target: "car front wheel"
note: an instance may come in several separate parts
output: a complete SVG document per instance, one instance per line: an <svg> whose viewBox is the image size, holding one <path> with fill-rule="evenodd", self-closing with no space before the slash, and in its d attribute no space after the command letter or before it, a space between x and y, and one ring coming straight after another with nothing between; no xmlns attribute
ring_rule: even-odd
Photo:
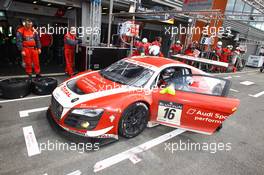
<svg viewBox="0 0 264 175"><path fill-rule="evenodd" d="M126 138L132 138L138 135L139 134L146 128L149 115L149 111L148 107L145 103L139 102L137 102L127 107L124 111L122 115L121 119L119 123L119 135L120 135Z"/></svg>

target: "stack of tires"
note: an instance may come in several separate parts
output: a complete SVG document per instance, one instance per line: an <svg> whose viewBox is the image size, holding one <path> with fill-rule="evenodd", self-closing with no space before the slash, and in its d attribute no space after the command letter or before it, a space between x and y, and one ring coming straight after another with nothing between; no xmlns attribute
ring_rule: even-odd
<svg viewBox="0 0 264 175"><path fill-rule="evenodd" d="M56 79L47 77L44 77L40 78L36 78L31 81L29 79L21 78L12 78L8 79L0 80L0 96L1 98L12 99L22 98L30 94L31 92L37 95L46 95L51 94L58 84Z"/></svg>

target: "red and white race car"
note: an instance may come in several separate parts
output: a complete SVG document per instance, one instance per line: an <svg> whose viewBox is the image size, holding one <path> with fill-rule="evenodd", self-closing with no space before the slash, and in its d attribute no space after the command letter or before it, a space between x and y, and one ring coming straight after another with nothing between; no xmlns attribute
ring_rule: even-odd
<svg viewBox="0 0 264 175"><path fill-rule="evenodd" d="M95 138L111 138L118 139L119 135L128 138L134 137L141 133L147 126L153 126L159 124L205 134L211 134L215 132L230 115L234 113L239 105L239 100L227 97L230 87L231 81L211 76L196 68L174 60L160 57L146 57L133 57L123 59L100 71L89 71L79 74L74 77L69 79L57 87L52 94L52 101L48 113L50 117L58 125L65 130L78 135Z"/></svg>

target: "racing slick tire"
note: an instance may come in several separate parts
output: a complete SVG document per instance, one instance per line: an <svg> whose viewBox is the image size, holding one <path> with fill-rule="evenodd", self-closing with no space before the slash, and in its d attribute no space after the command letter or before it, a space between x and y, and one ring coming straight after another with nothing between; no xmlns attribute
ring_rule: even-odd
<svg viewBox="0 0 264 175"><path fill-rule="evenodd" d="M138 135L139 134L146 128L148 120L149 114L149 109L147 105L145 103L141 102L136 102L127 107L122 114L119 123L119 130L118 128L119 135L120 135L126 138L132 138Z"/></svg>
<svg viewBox="0 0 264 175"><path fill-rule="evenodd" d="M0 81L0 96L4 98L11 99L22 98L26 96L30 93L30 89L31 83L28 79L18 78L9 78L11 79L7 79Z"/></svg>
<svg viewBox="0 0 264 175"><path fill-rule="evenodd" d="M262 68L264 67L260 68L260 72L262 73L264 68Z"/></svg>
<svg viewBox="0 0 264 175"><path fill-rule="evenodd" d="M47 77L43 77L39 78L36 78L32 80L32 92L37 95L47 95L52 93L55 88L56 88L58 83L56 79Z"/></svg>

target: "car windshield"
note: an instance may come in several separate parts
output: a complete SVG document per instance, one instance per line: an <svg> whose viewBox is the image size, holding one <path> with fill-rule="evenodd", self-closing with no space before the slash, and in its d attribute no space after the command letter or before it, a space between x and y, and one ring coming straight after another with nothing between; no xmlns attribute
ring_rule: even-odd
<svg viewBox="0 0 264 175"><path fill-rule="evenodd" d="M123 61L119 61L104 69L100 71L100 74L105 78L110 79L110 80L121 84L133 86L137 87L141 87L145 85L153 75L154 71L139 65L125 61L121 60Z"/></svg>

